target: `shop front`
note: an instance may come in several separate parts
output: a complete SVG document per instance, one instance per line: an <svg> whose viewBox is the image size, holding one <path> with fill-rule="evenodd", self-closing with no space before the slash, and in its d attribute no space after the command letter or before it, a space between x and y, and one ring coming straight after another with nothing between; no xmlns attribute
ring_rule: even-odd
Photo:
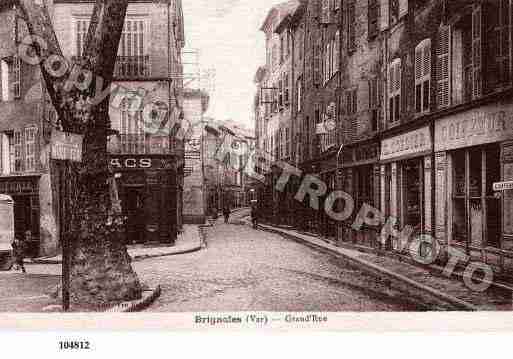
<svg viewBox="0 0 513 359"><path fill-rule="evenodd" d="M177 201L176 164L174 158L168 155L113 155L110 159L110 165L116 176L123 214L127 217L126 232L127 244L174 244L178 230L177 225Z"/></svg>
<svg viewBox="0 0 513 359"><path fill-rule="evenodd" d="M27 250L26 257L34 257L38 255L40 251L40 215L39 176L21 176L17 178L12 177L0 179L0 193L8 195L12 198L13 202L14 224L14 236L21 238L26 239Z"/></svg>
<svg viewBox="0 0 513 359"><path fill-rule="evenodd" d="M346 223L342 224L341 235L341 240L371 247L376 246L376 236L377 232L375 228L364 226L361 230L355 231L350 227L360 209L365 204L379 208L380 197L379 196L379 142L372 141L365 143L360 143L353 147L346 147L343 151L339 166L342 170L340 179L343 190L353 198L355 207L354 214Z"/></svg>
<svg viewBox="0 0 513 359"><path fill-rule="evenodd" d="M494 185L503 182L513 181L513 105L495 103L460 113L438 120L435 124L436 180L436 236L441 243L466 253L471 260L483 261L498 269L513 270L513 194L511 190L494 191Z"/></svg>
<svg viewBox="0 0 513 359"><path fill-rule="evenodd" d="M381 143L380 167L381 209L387 219L391 217L396 218L398 227L402 229L409 225L413 231L413 235L426 234L432 233L432 136L429 125L389 138L383 139ZM390 238L391 242L386 244L387 248L399 249L398 240Z"/></svg>

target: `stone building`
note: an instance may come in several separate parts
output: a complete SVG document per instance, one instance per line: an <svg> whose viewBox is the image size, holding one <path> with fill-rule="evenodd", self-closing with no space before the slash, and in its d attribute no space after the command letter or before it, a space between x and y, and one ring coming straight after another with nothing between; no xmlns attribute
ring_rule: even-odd
<svg viewBox="0 0 513 359"><path fill-rule="evenodd" d="M292 0L275 6L268 13L260 29L265 34L266 42L266 63L257 76L260 90L259 99L259 122L257 126L263 137L263 142L259 147L275 159L292 163L292 105L293 79L292 75L293 37L289 25L290 15L294 13L300 5L300 1ZM262 211L270 218L277 219L277 214L286 210L291 207L286 205L289 201L287 193L279 193L273 190L276 176L270 171L266 173L268 183L265 203L267 207Z"/></svg>
<svg viewBox="0 0 513 359"><path fill-rule="evenodd" d="M355 212L365 203L382 211L384 219L395 217L397 229L412 228L413 235L426 234L434 236L443 249L458 248L472 259L492 264L497 270L511 270L513 266L512 191L496 191L512 180L513 122L511 118L512 40L513 36L511 24L512 5L510 0L456 1L434 0L387 0L349 1L311 0L300 3L306 10L288 24L295 32L294 47L303 39L304 52L293 57L294 81L300 79L302 86L292 87L294 136L298 143L295 153L297 166L304 174L312 174L326 186L328 194L333 188L342 189L355 201ZM320 211L311 209L307 201L295 211L302 214L295 225L331 238L367 246L382 246L376 235L382 226L367 225L357 231L349 227L355 216L344 223L335 223L324 214L321 195ZM257 143L266 149L265 116L258 117ZM401 250L399 242L393 239L385 243L386 249ZM262 88L264 76L259 76L258 86Z"/></svg>
<svg viewBox="0 0 513 359"><path fill-rule="evenodd" d="M117 173L123 212L127 215L127 235L129 243L173 243L180 228L182 220L183 169L184 163L183 143L179 136L172 136L173 125L179 122L182 105L183 78L182 73L181 54L184 42L183 14L180 0L130 0L119 47L114 79L117 90L111 97L110 121L112 129L117 133L109 147L111 154L111 165ZM65 57L81 57L94 2L85 0L53 0L53 16L55 30Z"/></svg>
<svg viewBox="0 0 513 359"><path fill-rule="evenodd" d="M110 115L113 132L109 145L112 166L117 173L123 210L128 217L127 234L128 242L173 242L181 220L180 196L183 168L183 144L170 136L170 130L155 125L177 123L181 106L181 50L184 44L183 19L180 0L172 1L130 1L115 70ZM10 1L0 3L0 58L2 74L2 95L0 118L2 173L0 177L0 192L13 196L15 211L15 232L20 235L29 229L32 233L29 255L53 255L59 248L59 234L61 209L59 177L50 164L50 137L54 127L56 114L48 98L38 67L27 64L17 58L17 45L27 33L26 25L17 15ZM46 0L60 45L66 58L70 60L81 55L94 1L78 0ZM141 126L142 108L149 112L153 121L145 127ZM144 105L135 110L129 104L135 99L140 99ZM172 118L166 116L169 107Z"/></svg>
<svg viewBox="0 0 513 359"><path fill-rule="evenodd" d="M32 239L28 246L28 256L54 253L58 245L58 229L57 204L52 194L52 187L49 163L49 136L47 123L50 119L51 113L42 85L39 68L28 64L20 60L17 50L19 42L28 34L24 22L18 17L12 1L1 1L0 6L0 68L1 74L0 129L1 168L0 181L0 193L10 195L14 201L14 231L16 236L24 237L26 231L31 231Z"/></svg>

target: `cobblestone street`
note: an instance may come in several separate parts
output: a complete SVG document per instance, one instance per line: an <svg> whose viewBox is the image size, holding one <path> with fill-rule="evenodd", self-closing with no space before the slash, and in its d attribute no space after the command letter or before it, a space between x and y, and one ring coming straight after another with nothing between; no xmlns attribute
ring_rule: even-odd
<svg viewBox="0 0 513 359"><path fill-rule="evenodd" d="M160 283L162 287L162 295L148 310L153 311L173 312L188 311L354 311L400 311L429 309L410 302L399 292L389 289L386 284L349 267L339 260L324 253L320 253L306 247L273 234L255 230L248 226L232 224L219 224L207 230L208 249L191 254L147 260L134 265L143 282Z"/></svg>

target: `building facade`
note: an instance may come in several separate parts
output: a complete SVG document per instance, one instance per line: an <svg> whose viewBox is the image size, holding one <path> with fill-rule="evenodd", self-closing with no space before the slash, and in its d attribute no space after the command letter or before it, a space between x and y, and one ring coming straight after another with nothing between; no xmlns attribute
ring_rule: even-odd
<svg viewBox="0 0 513 359"><path fill-rule="evenodd" d="M411 235L428 234L436 238L445 254L449 248L460 249L472 259L489 263L497 270L512 270L512 191L497 191L501 182L511 181L511 155L513 135L511 126L512 56L512 2L507 0L459 1L429 0L377 0L361 1L311 0L300 3L306 8L290 21L295 47L302 43L303 52L296 48L292 61L296 86L292 86L293 136L298 142L293 154L303 177L311 173L326 186L326 193L339 188L350 195L355 204L355 214L365 204L380 210L384 219L394 218L397 229L409 228ZM397 240L378 241L378 234L384 222L377 226L365 225L358 230L351 228L355 215L344 222L335 222L324 213L322 194L320 210L310 209L308 196L296 211L301 214L296 226L335 240L373 247L384 247L390 250L404 250ZM268 149L261 101L255 105L257 145ZM258 76L257 87L263 87L263 76Z"/></svg>
<svg viewBox="0 0 513 359"><path fill-rule="evenodd" d="M192 223L201 224L205 223L207 212L205 191L204 154L203 147L204 131L205 125L203 117L208 108L209 96L204 91L186 89L184 92L183 109L184 113L184 121L187 125L187 133L185 141L185 154L184 187L183 212L184 223Z"/></svg>
<svg viewBox="0 0 513 359"><path fill-rule="evenodd" d="M122 209L127 218L127 243L174 243L182 222L183 169L184 163L183 139L173 135L173 125L179 122L183 99L183 83L181 55L184 44L183 13L180 0L152 1L134 0L129 3L119 47L114 76L117 91L111 95L110 119L112 129L115 133L110 144L111 166L117 174ZM81 57L94 1L54 0L53 9L54 27L65 58Z"/></svg>
<svg viewBox="0 0 513 359"><path fill-rule="evenodd" d="M122 37L114 76L115 84L111 99L110 117L113 134L109 146L112 167L116 174L123 210L127 218L127 243L173 242L181 221L180 197L183 168L183 145L170 135L171 130L159 128L155 123L171 123L178 120L167 115L178 117L181 106L181 50L184 44L183 19L180 1L130 1ZM50 160L50 138L56 124L56 113L50 102L38 67L27 64L17 58L17 46L28 33L23 20L19 18L11 2L1 2L0 7L1 24L0 35L0 58L2 74L1 129L2 174L0 178L0 192L11 196L14 200L15 233L21 236L30 230L32 239L29 250L31 256L55 254L60 245L59 232L62 207L60 188L61 177ZM81 56L94 1L68 0L46 1L60 45L65 57L71 61ZM154 120L147 127L142 126L142 109L149 111ZM135 110L131 101L141 101L142 106Z"/></svg>

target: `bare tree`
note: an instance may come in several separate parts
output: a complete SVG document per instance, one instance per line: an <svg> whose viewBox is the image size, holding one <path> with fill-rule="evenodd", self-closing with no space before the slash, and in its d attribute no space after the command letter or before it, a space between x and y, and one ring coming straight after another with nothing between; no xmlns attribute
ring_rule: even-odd
<svg viewBox="0 0 513 359"><path fill-rule="evenodd" d="M141 286L138 278L131 266L131 260L127 252L123 234L120 230L122 221L119 209L112 199L110 185L113 176L109 171L107 149L107 133L110 128L108 95L98 102L93 100L97 94L109 88L112 82L117 52L129 0L96 0L82 57L78 63L66 65L65 75L59 74L54 70L64 65L58 62L58 58L62 58L62 52L52 25L49 10L44 2L31 0L18 0L19 10L26 23L32 39L33 50L40 60L40 67L50 99L57 112L61 128L66 131L84 135L82 163L71 166L69 179L73 181L71 205L70 236L72 243L71 278L71 297L74 302L97 304L139 298L141 294ZM68 86L77 66L93 75L87 87ZM84 71L80 71L83 77Z"/></svg>

